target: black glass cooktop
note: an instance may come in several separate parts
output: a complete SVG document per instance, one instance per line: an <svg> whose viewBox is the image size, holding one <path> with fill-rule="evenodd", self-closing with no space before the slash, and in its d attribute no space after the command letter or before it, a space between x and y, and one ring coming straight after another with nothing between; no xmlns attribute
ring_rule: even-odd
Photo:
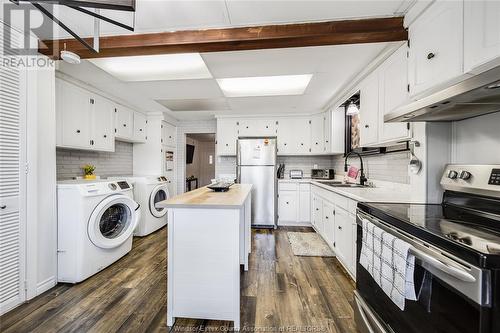
<svg viewBox="0 0 500 333"><path fill-rule="evenodd" d="M500 263L500 214L496 214L496 209L500 208L500 205L490 206L494 211L478 210L473 207L460 207L445 202L441 204L418 204L396 203L361 203L357 206L363 211L399 228L410 234L423 239L433 244L444 248L460 257L473 260L477 264L482 265L495 262Z"/></svg>

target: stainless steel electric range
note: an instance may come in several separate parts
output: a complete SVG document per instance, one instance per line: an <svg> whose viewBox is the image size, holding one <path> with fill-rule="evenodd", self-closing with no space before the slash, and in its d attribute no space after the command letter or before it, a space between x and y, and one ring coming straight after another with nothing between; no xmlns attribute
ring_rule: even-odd
<svg viewBox="0 0 500 333"><path fill-rule="evenodd" d="M357 219L358 223L356 301L356 321L361 332L380 332L415 333L420 332L473 333L500 332L500 165L448 165L445 169L441 182L444 192L442 204L362 203L358 204ZM367 271L359 263L361 248L363 219L367 219L384 230L409 243L416 259L414 280L418 301L406 300L405 309L401 310L389 299Z"/></svg>

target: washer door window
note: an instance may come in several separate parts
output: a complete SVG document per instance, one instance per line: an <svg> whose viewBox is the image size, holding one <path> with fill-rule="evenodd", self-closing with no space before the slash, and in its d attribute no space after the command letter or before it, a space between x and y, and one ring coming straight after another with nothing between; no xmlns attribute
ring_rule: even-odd
<svg viewBox="0 0 500 333"><path fill-rule="evenodd" d="M166 184L162 184L155 187L151 193L150 197L150 201L149 208L153 216L160 218L166 215L168 209L164 208L156 208L156 203L166 200L169 198L169 194L168 189Z"/></svg>
<svg viewBox="0 0 500 333"><path fill-rule="evenodd" d="M133 200L126 196L122 195L113 195L103 200L94 210L89 220L88 227L88 235L93 244L101 248L112 248L122 245L132 235L137 223L137 214L136 210L137 204Z"/></svg>

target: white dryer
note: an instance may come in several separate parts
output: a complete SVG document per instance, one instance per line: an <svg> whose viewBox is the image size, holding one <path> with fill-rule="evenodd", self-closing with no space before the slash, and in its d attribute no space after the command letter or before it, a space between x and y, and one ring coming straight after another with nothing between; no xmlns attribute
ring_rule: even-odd
<svg viewBox="0 0 500 333"><path fill-rule="evenodd" d="M143 208L141 218L134 233L135 236L145 236L154 232L163 227L167 224L167 208L156 208L155 205L159 202L168 199L170 196L168 188L168 181L166 177L162 176L134 176L132 177L123 177L134 186L134 198ZM120 177L111 177L107 179L122 178Z"/></svg>
<svg viewBox="0 0 500 333"><path fill-rule="evenodd" d="M77 283L84 280L118 260L130 251L132 247L132 236L141 215L140 205L133 200L133 191L130 183L123 179L114 181L104 180L93 180L89 181L81 180L61 181L57 183L58 221L58 282Z"/></svg>

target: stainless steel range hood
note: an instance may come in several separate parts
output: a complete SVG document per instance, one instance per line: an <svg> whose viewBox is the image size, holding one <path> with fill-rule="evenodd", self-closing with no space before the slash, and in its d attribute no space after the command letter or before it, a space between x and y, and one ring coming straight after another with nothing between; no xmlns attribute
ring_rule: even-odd
<svg viewBox="0 0 500 333"><path fill-rule="evenodd" d="M486 114L500 111L500 66L483 73L467 79L444 90L397 108L392 112L384 116L384 122L392 122L445 121L452 121L461 120Z"/></svg>

